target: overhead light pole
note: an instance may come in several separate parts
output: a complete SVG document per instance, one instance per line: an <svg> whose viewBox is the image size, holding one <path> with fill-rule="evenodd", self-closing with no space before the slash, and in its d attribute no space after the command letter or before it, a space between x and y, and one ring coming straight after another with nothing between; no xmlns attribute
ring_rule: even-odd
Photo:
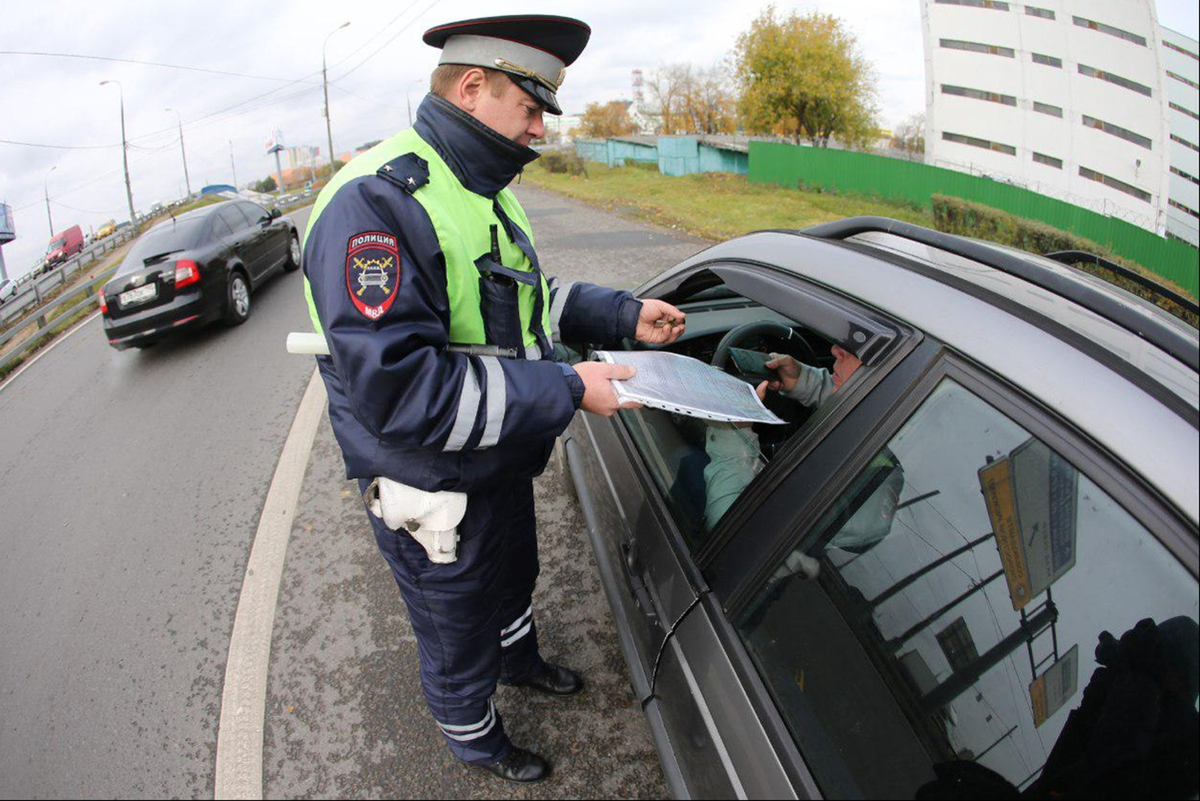
<svg viewBox="0 0 1200 801"><path fill-rule="evenodd" d="M57 165L51 167L49 171L47 171L44 181L44 192L49 229L50 238L52 239L54 235L54 228L52 220L50 203L48 196L48 175L57 168Z"/></svg>
<svg viewBox="0 0 1200 801"><path fill-rule="evenodd" d="M186 153L184 145L181 114L176 110L172 108L168 108L164 111L175 113L178 119L179 133L179 138L185 178L185 182L187 189L187 197L190 201L192 192L190 186L190 177L189 179L186 157Z"/></svg>
<svg viewBox="0 0 1200 801"><path fill-rule="evenodd" d="M233 184L235 191L238 190L237 182L236 177L236 167L234 159L234 154L232 140L229 140L232 174L233 172Z"/></svg>
<svg viewBox="0 0 1200 801"><path fill-rule="evenodd" d="M131 226L136 224L136 215L132 198L131 186L128 168L126 131L125 130L125 118L123 100L123 88L119 81L113 80L100 81L100 85L114 84L118 86L120 101L120 111L122 142L122 151L123 167Z"/></svg>
<svg viewBox="0 0 1200 801"><path fill-rule="evenodd" d="M332 179L335 169L334 149L332 139L327 75L326 58L326 47L329 40L336 32L349 26L351 22L347 21L330 32L325 38L322 48L322 69L324 100L324 111L326 120L330 167L330 179Z"/></svg>
<svg viewBox="0 0 1200 801"><path fill-rule="evenodd" d="M408 110L408 119L409 127L412 127L413 123L413 119L410 93L413 86L426 80L422 78L418 78L410 83L406 89L406 99Z"/></svg>

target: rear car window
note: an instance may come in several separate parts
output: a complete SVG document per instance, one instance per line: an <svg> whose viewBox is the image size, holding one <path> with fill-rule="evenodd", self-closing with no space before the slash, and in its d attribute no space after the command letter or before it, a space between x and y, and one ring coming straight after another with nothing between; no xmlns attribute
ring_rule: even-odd
<svg viewBox="0 0 1200 801"><path fill-rule="evenodd" d="M192 248L196 245L205 221L203 217L164 223L154 227L140 238L129 251L115 275L123 275L142 269L147 261L161 255Z"/></svg>
<svg viewBox="0 0 1200 801"><path fill-rule="evenodd" d="M963 781L989 787L988 798L1007 785L1037 796L1088 797L1128 782L1152 781L1157 797L1195 797L1198 603L1196 580L1152 534L1064 457L960 384L945 378L775 568L735 626L824 794L831 797L911 797L932 781L943 789Z"/></svg>

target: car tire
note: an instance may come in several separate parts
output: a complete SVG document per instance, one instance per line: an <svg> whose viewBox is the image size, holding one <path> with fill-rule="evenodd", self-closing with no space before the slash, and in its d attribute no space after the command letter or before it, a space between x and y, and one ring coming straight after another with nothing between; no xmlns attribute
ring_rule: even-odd
<svg viewBox="0 0 1200 801"><path fill-rule="evenodd" d="M227 325L234 326L242 324L249 318L251 310L250 288L245 275L239 271L232 271L229 276L227 290L227 299L224 320Z"/></svg>
<svg viewBox="0 0 1200 801"><path fill-rule="evenodd" d="M289 236L289 243L287 259L284 266L285 272L292 272L296 270L300 267L301 259L301 251L298 237L295 233Z"/></svg>

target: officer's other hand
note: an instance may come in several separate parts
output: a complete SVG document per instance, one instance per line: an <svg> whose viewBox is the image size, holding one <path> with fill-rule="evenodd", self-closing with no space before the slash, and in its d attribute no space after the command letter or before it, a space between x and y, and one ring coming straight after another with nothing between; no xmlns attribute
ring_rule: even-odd
<svg viewBox="0 0 1200 801"><path fill-rule="evenodd" d="M634 377L637 369L629 365L620 365L601 362L589 361L573 365L584 384L585 392L581 406L583 410L609 417L621 408L640 408L641 404L633 403L619 404L610 379L625 380Z"/></svg>
<svg viewBox="0 0 1200 801"><path fill-rule="evenodd" d="M779 380L771 381L768 386L772 390L788 392L794 388L800 375L800 363L786 354L770 353L772 359L765 364L766 368L776 370L779 376Z"/></svg>
<svg viewBox="0 0 1200 801"><path fill-rule="evenodd" d="M655 299L643 299L636 330L636 339L640 342L654 344L669 344L675 342L683 332L686 315L671 304Z"/></svg>

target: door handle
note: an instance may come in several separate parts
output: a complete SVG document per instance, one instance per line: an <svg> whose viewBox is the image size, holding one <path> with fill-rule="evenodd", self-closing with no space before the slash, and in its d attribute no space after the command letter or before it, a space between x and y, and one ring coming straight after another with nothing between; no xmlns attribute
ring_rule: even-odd
<svg viewBox="0 0 1200 801"><path fill-rule="evenodd" d="M641 565L636 540L626 540L621 543L622 561L627 580L636 603L646 617L653 623L657 624L658 617L652 598L643 578L644 572Z"/></svg>

